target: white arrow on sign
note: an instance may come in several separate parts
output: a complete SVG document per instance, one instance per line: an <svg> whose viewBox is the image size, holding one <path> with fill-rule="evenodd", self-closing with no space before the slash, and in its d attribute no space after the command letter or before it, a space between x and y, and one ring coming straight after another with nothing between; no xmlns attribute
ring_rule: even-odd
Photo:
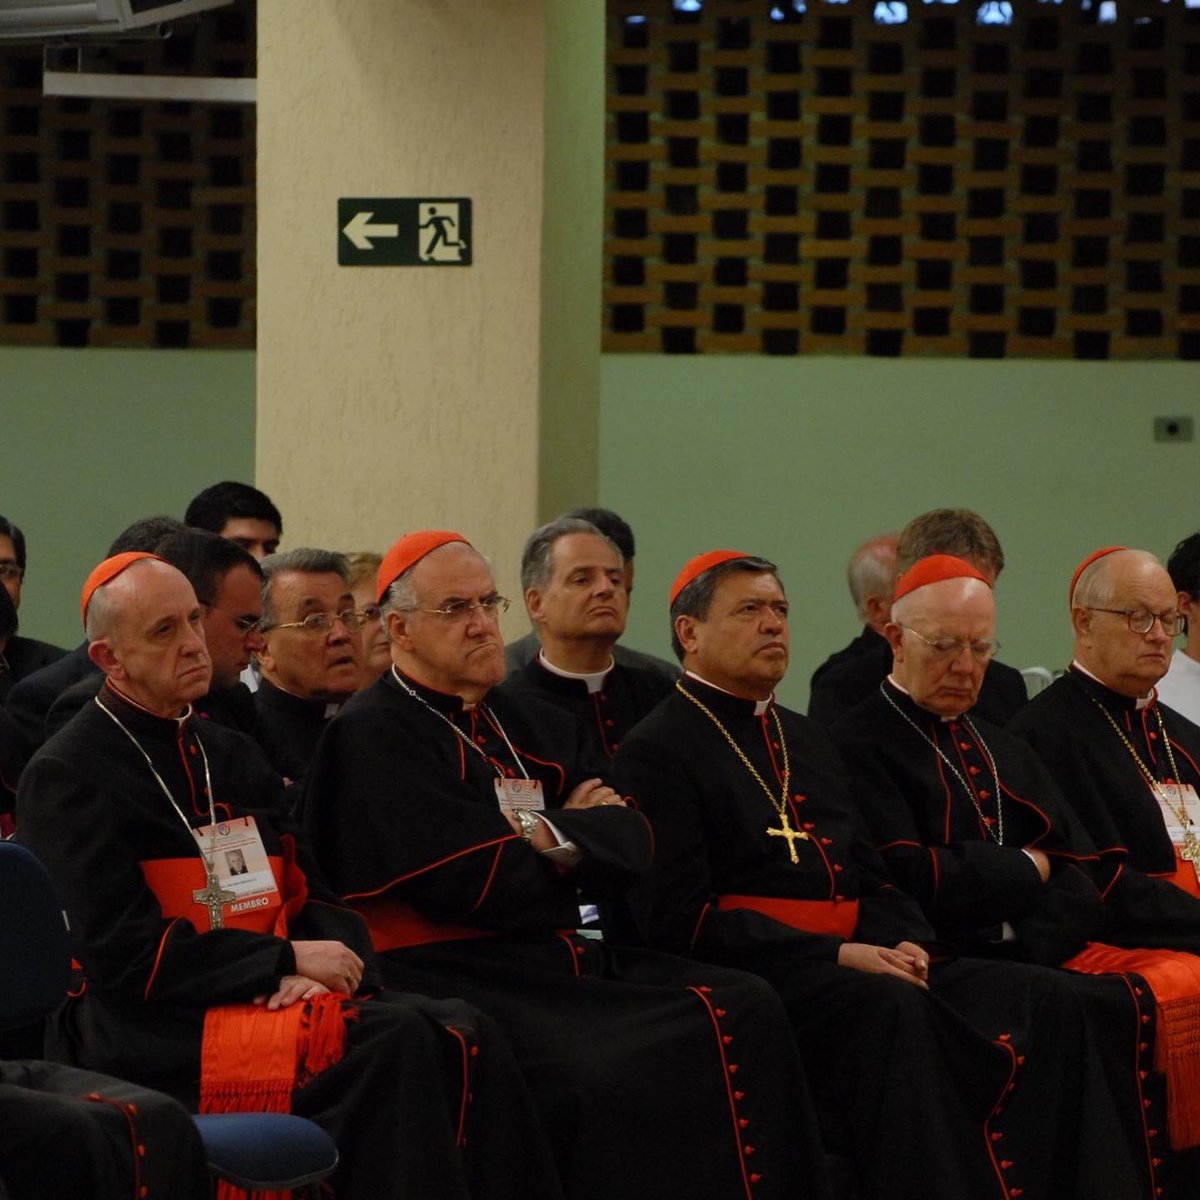
<svg viewBox="0 0 1200 1200"><path fill-rule="evenodd" d="M396 224L369 224L374 214L372 211L359 211L346 224L343 231L357 250L374 250L371 238L398 237L400 227Z"/></svg>

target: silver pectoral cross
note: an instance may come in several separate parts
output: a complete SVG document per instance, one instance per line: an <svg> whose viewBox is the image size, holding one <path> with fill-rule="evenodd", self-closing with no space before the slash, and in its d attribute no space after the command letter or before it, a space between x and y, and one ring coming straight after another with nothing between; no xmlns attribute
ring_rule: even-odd
<svg viewBox="0 0 1200 1200"><path fill-rule="evenodd" d="M1200 842L1197 838L1195 832L1189 827L1185 832L1183 845L1179 852L1181 859L1191 864L1199 882L1200 880Z"/></svg>
<svg viewBox="0 0 1200 1200"><path fill-rule="evenodd" d="M781 825L779 829L768 827L765 832L770 836L785 838L787 840L790 860L794 864L798 864L799 858L795 846L795 840L809 840L808 832L793 829L790 825L786 811L780 813ZM1200 854L1200 847L1198 847L1198 854Z"/></svg>
<svg viewBox="0 0 1200 1200"><path fill-rule="evenodd" d="M223 904L236 899L236 892L221 888L215 871L211 867L206 870L206 888L193 890L193 902L207 906L211 929L215 930L223 928Z"/></svg>

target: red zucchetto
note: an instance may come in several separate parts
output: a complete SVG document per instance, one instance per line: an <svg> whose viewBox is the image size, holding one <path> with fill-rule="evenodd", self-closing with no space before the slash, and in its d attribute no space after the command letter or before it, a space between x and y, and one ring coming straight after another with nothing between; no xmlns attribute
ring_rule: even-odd
<svg viewBox="0 0 1200 1200"><path fill-rule="evenodd" d="M893 603L918 588L940 581L959 578L974 578L991 586L985 575L964 559L949 554L934 554L921 559L899 577L893 597Z"/></svg>
<svg viewBox="0 0 1200 1200"><path fill-rule="evenodd" d="M381 602L391 584L403 573L431 552L444 545L456 542L471 545L461 534L451 531L419 531L404 535L389 550L384 557L377 573L376 596L377 602Z"/></svg>
<svg viewBox="0 0 1200 1200"><path fill-rule="evenodd" d="M754 557L742 551L723 549L708 552L694 557L687 562L676 578L670 590L669 604L673 605L680 592L703 573L720 564L737 559Z"/></svg>
<svg viewBox="0 0 1200 1200"><path fill-rule="evenodd" d="M1127 549L1128 547L1117 545L1102 548L1087 556L1076 568L1071 578L1068 595L1068 604L1072 604L1075 590L1080 577L1089 566L1098 560L1112 553Z"/></svg>
<svg viewBox="0 0 1200 1200"><path fill-rule="evenodd" d="M144 551L128 551L107 558L92 570L84 584L81 595L81 618L85 628L89 605L95 590L109 582L129 567L133 562L143 559L153 559L164 562L158 555Z"/></svg>

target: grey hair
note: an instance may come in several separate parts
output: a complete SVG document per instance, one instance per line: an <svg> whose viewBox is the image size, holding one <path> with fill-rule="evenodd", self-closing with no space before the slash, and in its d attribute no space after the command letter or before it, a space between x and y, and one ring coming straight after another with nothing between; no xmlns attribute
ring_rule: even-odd
<svg viewBox="0 0 1200 1200"><path fill-rule="evenodd" d="M115 577L95 590L88 602L85 629L87 640L93 642L103 638L110 638L115 634L120 614L118 606L110 591L111 585L127 573L144 568L147 563L164 561L154 558L136 559Z"/></svg>
<svg viewBox="0 0 1200 1200"><path fill-rule="evenodd" d="M848 564L847 575L849 590L859 616L865 620L867 615L865 607L867 599L872 595L889 596L895 588L895 549L893 544L885 550L880 538L875 538L861 546L854 552Z"/></svg>
<svg viewBox="0 0 1200 1200"><path fill-rule="evenodd" d="M412 611L418 608L416 591L412 580L413 572L427 559L448 549L465 547L478 555L491 571L492 565L490 560L467 542L453 541L444 543L420 558L399 575L388 587L380 602L386 629L386 618L388 613L395 611Z"/></svg>
<svg viewBox="0 0 1200 1200"><path fill-rule="evenodd" d="M1135 549L1124 549L1103 557L1090 564L1080 575L1071 596L1071 608L1095 608L1110 606L1115 599L1112 581L1112 568L1116 565L1115 560L1122 555L1135 555L1140 562L1161 566L1161 561L1152 552Z"/></svg>
<svg viewBox="0 0 1200 1200"><path fill-rule="evenodd" d="M589 534L600 537L617 553L623 567L625 558L615 541L606 535L595 525L585 519L563 516L543 525L534 531L526 541L521 558L521 584L523 592L533 588L544 588L548 583L552 574L553 547L560 538L573 534Z"/></svg>
<svg viewBox="0 0 1200 1200"><path fill-rule="evenodd" d="M272 603L273 583L275 577L284 572L297 572L305 574L337 574L349 588L350 568L344 555L334 551L312 548L297 548L267 556L261 563L263 578L261 591L262 613L260 628L265 630L276 624L278 619Z"/></svg>
<svg viewBox="0 0 1200 1200"><path fill-rule="evenodd" d="M738 571L757 574L772 573L780 583L777 566L768 560L752 555L720 563L708 569L682 589L670 608L671 634L671 647L677 658L682 662L684 651L675 630L676 618L685 615L701 620L706 618L720 580L728 574Z"/></svg>

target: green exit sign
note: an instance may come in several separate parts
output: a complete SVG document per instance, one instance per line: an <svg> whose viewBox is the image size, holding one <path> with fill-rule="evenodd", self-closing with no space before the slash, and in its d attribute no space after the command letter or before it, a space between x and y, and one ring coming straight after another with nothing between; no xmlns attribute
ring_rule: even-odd
<svg viewBox="0 0 1200 1200"><path fill-rule="evenodd" d="M472 262L472 200L460 198L338 198L338 264L348 266L425 266L438 267L469 266Z"/></svg>

